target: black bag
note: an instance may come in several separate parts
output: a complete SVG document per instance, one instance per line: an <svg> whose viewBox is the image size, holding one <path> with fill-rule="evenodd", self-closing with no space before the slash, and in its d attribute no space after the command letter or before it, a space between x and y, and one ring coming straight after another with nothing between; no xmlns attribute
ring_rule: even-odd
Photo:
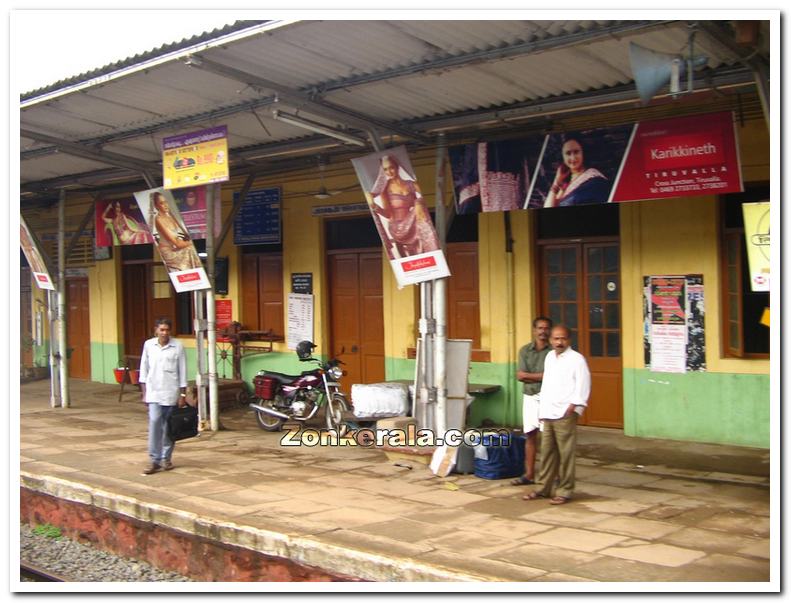
<svg viewBox="0 0 791 603"><path fill-rule="evenodd" d="M181 408L175 408L168 419L167 429L169 439L174 442L180 440L197 436L198 434L198 415L197 408L188 405Z"/></svg>

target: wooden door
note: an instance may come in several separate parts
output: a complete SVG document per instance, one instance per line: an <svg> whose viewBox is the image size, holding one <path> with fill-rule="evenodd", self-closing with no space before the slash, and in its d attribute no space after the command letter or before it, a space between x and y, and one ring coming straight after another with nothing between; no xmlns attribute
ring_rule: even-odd
<svg viewBox="0 0 791 603"><path fill-rule="evenodd" d="M89 287L87 278L66 279L66 299L67 313L66 317L67 345L71 352L68 362L69 376L73 378L90 379L91 373L90 338Z"/></svg>
<svg viewBox="0 0 791 603"><path fill-rule="evenodd" d="M540 246L540 281L542 313L548 316L556 323L566 324L572 332L572 347L586 356L591 371L592 387L588 408L579 423L596 426L623 428L622 367L620 305L619 244L612 241L581 241L572 243L544 244Z"/></svg>
<svg viewBox="0 0 791 603"><path fill-rule="evenodd" d="M31 272L29 268L20 268L20 306L21 364L24 368L33 366L33 349L34 329L32 307L32 297Z"/></svg>
<svg viewBox="0 0 791 603"><path fill-rule="evenodd" d="M330 353L345 363L344 389L349 393L352 384L381 382L385 380L382 286L382 255L380 250L346 251L330 254L329 259L330 327Z"/></svg>
<svg viewBox="0 0 791 603"><path fill-rule="evenodd" d="M150 277L147 264L125 264L123 268L123 292L124 352L128 355L141 355L143 343L149 338L153 336L153 319L150 306L151 294Z"/></svg>

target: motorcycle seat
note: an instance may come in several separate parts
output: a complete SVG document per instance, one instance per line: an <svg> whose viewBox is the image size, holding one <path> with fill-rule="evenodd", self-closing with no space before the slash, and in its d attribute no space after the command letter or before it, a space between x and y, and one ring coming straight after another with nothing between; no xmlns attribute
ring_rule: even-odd
<svg viewBox="0 0 791 603"><path fill-rule="evenodd" d="M300 375L296 376L290 375L269 371L265 371L261 373L261 376L274 379L278 381L283 384L289 384L293 382L306 374L304 372Z"/></svg>

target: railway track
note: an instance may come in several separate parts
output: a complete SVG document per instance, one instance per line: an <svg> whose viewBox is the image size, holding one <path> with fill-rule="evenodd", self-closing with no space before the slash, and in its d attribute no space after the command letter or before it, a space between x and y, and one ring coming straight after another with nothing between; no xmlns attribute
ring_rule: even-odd
<svg viewBox="0 0 791 603"><path fill-rule="evenodd" d="M25 561L20 563L20 580L24 582L67 582L67 579L59 575L51 573L40 567Z"/></svg>

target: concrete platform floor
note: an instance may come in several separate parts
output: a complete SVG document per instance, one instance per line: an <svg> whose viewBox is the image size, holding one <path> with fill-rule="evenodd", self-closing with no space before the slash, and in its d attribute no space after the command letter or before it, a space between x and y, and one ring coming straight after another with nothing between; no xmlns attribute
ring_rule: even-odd
<svg viewBox="0 0 791 603"><path fill-rule="evenodd" d="M260 431L250 410L239 407L221 413L222 430L177 443L173 470L145 477L147 417L138 395L131 391L118 403L118 386L73 380L71 384L72 408L50 409L48 380L21 386L20 441L20 485L48 494L92 502L148 522L154 516L180 530L191 531L198 520L218 525L217 539L337 573L374 581L656 582L656 590L665 590L670 582L710 582L706 590L778 591L779 561L770 557L769 453L765 450L628 438L616 430L580 428L576 496L568 505L551 506L544 500L525 502L520 497L530 489L461 474L439 479L418 462L392 462L381 450L356 447L280 447L280 435Z"/></svg>

